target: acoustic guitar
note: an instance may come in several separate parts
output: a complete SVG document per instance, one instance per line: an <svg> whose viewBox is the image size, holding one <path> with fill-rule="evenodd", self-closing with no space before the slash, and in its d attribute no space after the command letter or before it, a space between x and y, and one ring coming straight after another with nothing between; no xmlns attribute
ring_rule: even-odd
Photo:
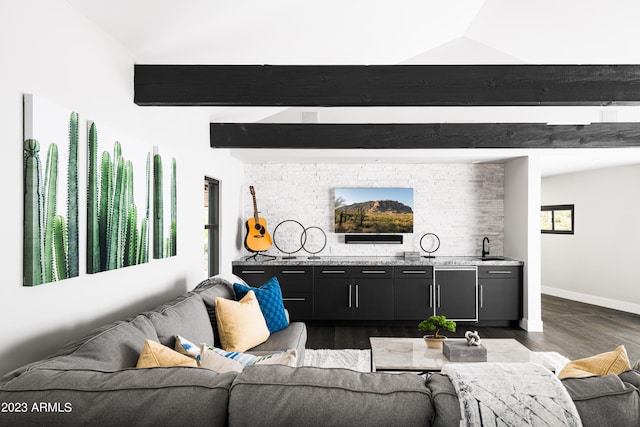
<svg viewBox="0 0 640 427"><path fill-rule="evenodd" d="M267 224L265 219L258 216L258 212L254 187L250 186L250 192L253 198L254 216L246 221L247 234L245 240L245 246L249 251L256 252L260 252L268 250L273 244L272 239L266 228Z"/></svg>

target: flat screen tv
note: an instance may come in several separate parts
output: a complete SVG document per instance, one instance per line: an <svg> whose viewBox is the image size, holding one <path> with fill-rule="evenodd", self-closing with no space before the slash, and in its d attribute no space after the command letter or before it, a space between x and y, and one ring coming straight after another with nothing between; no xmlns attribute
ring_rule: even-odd
<svg viewBox="0 0 640 427"><path fill-rule="evenodd" d="M413 188L336 188L334 203L334 233L413 233Z"/></svg>

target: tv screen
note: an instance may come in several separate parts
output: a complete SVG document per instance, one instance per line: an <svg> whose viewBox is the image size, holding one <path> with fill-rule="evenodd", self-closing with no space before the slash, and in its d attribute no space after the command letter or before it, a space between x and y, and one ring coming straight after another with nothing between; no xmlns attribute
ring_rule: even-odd
<svg viewBox="0 0 640 427"><path fill-rule="evenodd" d="M334 233L413 233L413 188L336 188L334 203Z"/></svg>

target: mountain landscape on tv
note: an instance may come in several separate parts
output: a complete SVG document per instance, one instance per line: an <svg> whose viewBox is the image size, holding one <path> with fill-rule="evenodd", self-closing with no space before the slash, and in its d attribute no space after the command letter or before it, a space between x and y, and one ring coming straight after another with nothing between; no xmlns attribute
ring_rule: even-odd
<svg viewBox="0 0 640 427"><path fill-rule="evenodd" d="M392 200L370 200L372 201L361 202L350 204L342 207L337 200L335 211L335 233L413 233L413 212L412 208L400 202Z"/></svg>

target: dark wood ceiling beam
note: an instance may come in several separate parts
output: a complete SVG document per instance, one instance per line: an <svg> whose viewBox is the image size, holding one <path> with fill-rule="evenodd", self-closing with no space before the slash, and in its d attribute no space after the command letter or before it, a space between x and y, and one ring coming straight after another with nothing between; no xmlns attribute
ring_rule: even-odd
<svg viewBox="0 0 640 427"><path fill-rule="evenodd" d="M640 105L640 65L375 65L371 66L343 65L310 66L218 65L135 65L134 87L136 105L163 106L492 106L575 105L579 106Z"/></svg>
<svg viewBox="0 0 640 427"><path fill-rule="evenodd" d="M464 148L603 148L640 146L640 123L595 123L588 125L549 125L538 123L463 123L425 124L312 124L210 123L210 143L212 148L260 148L375 149L441 149Z"/></svg>

